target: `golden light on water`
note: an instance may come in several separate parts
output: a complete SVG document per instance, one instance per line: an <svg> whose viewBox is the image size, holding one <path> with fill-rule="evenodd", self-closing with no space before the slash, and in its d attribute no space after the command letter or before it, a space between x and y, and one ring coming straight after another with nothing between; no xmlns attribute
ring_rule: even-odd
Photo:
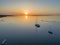
<svg viewBox="0 0 60 45"><path fill-rule="evenodd" d="M26 14L25 19L28 19L28 16Z"/></svg>
<svg viewBox="0 0 60 45"><path fill-rule="evenodd" d="M29 10L24 10L25 17L26 21L28 18Z"/></svg>

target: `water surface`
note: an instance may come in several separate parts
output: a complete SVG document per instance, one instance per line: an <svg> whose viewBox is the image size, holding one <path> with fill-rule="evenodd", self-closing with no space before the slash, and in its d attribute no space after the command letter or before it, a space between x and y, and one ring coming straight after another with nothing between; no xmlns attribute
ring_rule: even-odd
<svg viewBox="0 0 60 45"><path fill-rule="evenodd" d="M4 39L7 39L7 44L5 45L60 45L60 16L12 16L8 17L0 18L0 45L1 43ZM36 28L35 25L36 23L40 25L40 28ZM54 34L49 34L48 31L52 31L53 33Z"/></svg>

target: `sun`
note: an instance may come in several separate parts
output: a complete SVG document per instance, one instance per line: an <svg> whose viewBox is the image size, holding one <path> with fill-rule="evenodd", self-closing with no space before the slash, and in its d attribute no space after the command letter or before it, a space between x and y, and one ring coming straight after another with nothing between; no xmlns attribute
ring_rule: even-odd
<svg viewBox="0 0 60 45"><path fill-rule="evenodd" d="M27 15L29 14L29 11L28 10L24 10L24 14Z"/></svg>
<svg viewBox="0 0 60 45"><path fill-rule="evenodd" d="M28 15L28 12L25 12L25 15Z"/></svg>

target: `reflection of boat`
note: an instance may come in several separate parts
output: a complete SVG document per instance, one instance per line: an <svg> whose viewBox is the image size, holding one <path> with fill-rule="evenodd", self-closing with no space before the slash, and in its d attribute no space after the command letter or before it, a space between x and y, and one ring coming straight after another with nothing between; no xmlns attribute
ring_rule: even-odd
<svg viewBox="0 0 60 45"><path fill-rule="evenodd" d="M38 29L40 26L38 23L38 17L36 15L36 24L35 25Z"/></svg>
<svg viewBox="0 0 60 45"><path fill-rule="evenodd" d="M4 39L1 44L2 45L6 45L7 41L8 40Z"/></svg>
<svg viewBox="0 0 60 45"><path fill-rule="evenodd" d="M49 34L53 34L53 32L52 31L48 31Z"/></svg>
<svg viewBox="0 0 60 45"><path fill-rule="evenodd" d="M35 25L38 29L40 26L39 24L35 24Z"/></svg>

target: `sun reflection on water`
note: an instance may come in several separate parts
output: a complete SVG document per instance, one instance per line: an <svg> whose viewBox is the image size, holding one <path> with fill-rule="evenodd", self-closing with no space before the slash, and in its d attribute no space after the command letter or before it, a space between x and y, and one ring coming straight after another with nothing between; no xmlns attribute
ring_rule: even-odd
<svg viewBox="0 0 60 45"><path fill-rule="evenodd" d="M25 17L26 21L28 18L27 14Z"/></svg>

